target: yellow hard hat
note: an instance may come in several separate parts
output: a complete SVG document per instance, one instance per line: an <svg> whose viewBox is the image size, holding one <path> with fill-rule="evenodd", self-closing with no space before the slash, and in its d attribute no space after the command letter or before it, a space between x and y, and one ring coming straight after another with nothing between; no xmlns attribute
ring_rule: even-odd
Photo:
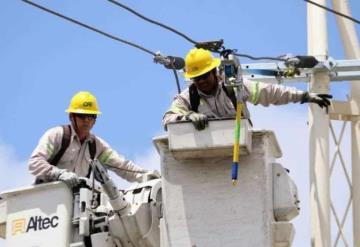
<svg viewBox="0 0 360 247"><path fill-rule="evenodd" d="M184 77L187 78L192 78L200 76L206 73L219 66L221 62L219 58L214 58L211 53L210 51L200 48L194 48L190 50L186 56L185 61L185 70Z"/></svg>
<svg viewBox="0 0 360 247"><path fill-rule="evenodd" d="M66 110L66 112L71 113L88 114L92 114L96 115L101 114L98 107L96 97L89 92L85 91L81 91L77 93L72 97L69 107Z"/></svg>

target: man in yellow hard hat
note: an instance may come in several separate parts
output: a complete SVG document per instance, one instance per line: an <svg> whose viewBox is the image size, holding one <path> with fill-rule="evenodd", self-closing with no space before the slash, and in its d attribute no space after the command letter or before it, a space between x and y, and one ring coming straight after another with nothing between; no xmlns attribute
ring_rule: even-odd
<svg viewBox="0 0 360 247"><path fill-rule="evenodd" d="M223 75L219 73L218 67L221 63L220 59L213 57L210 51L199 48L193 48L188 53L185 60L185 78L191 79L192 83L189 87L175 97L168 111L163 115L163 124L165 128L168 123L184 120L190 120L196 129L201 130L207 126L208 119L215 118L215 119L231 117L235 117L236 113L235 109L236 103L236 98L233 91L225 87ZM260 104L267 107L270 104L279 105L298 102L303 103L308 102L317 104L321 107L327 108L330 104L329 100L333 96L326 94L318 94L305 92L292 87L287 87L279 85L244 80L244 101L249 101L255 105ZM250 114L245 102L242 113L242 117L250 120Z"/></svg>
<svg viewBox="0 0 360 247"><path fill-rule="evenodd" d="M102 113L99 110L96 98L90 92L82 91L74 95L67 110L69 114L70 125L59 126L52 128L45 132L31 156L28 163L30 172L35 175L37 182L47 182L59 180L64 182L72 187L79 183L79 177L89 177L91 172L90 163L92 159L98 159L101 163L121 177L130 182L141 182L143 174L147 173L151 177L159 177L158 171L149 172L144 169L137 166L131 161L126 159L114 150L103 140L90 132L96 121L97 116Z"/></svg>

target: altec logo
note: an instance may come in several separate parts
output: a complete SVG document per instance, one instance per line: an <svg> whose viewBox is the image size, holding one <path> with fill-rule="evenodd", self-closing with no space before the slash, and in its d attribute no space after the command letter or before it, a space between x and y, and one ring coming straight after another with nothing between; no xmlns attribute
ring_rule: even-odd
<svg viewBox="0 0 360 247"><path fill-rule="evenodd" d="M59 222L59 217L57 216L49 217L35 216L31 216L27 224L26 223L26 219L24 218L17 219L12 221L12 235L14 235L20 233L26 233L30 231L36 231L45 230L51 228L55 228L58 226Z"/></svg>
<svg viewBox="0 0 360 247"><path fill-rule="evenodd" d="M12 225L12 235L14 235L18 233L24 233L25 227L25 218L21 218L23 219L19 219L13 220Z"/></svg>

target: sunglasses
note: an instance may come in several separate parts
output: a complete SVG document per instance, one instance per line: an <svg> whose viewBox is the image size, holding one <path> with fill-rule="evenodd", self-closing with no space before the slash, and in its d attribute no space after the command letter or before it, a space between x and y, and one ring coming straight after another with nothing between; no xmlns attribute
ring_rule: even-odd
<svg viewBox="0 0 360 247"><path fill-rule="evenodd" d="M87 119L94 120L97 118L97 115L93 114L73 114L76 115L74 116L83 120Z"/></svg>
<svg viewBox="0 0 360 247"><path fill-rule="evenodd" d="M212 71L210 71L206 73L197 77L193 78L193 81L196 82L201 81L199 80L204 80L208 78Z"/></svg>

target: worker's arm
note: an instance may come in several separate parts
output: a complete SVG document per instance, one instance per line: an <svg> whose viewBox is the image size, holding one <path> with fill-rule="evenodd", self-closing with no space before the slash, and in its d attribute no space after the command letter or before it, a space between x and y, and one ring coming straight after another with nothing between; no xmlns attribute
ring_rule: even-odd
<svg viewBox="0 0 360 247"><path fill-rule="evenodd" d="M265 83L254 81L244 81L245 87L248 92L248 96L247 100L254 104L260 104L264 106L267 106L271 104L278 105L287 104L291 102L295 103L300 102L303 98L305 92L297 89L293 87L288 87L276 84Z"/></svg>
<svg viewBox="0 0 360 247"><path fill-rule="evenodd" d="M54 179L51 172L54 166L50 165L48 161L52 156L58 152L61 146L61 142L63 133L63 129L60 125L60 127L56 127L48 130L40 139L38 144L31 155L28 162L28 167L31 174L35 176L37 180L41 180L45 182L51 181L55 180Z"/></svg>
<svg viewBox="0 0 360 247"><path fill-rule="evenodd" d="M333 96L329 94L310 93L305 91L299 90L294 87L288 87L280 85L274 84L270 84L258 82L250 82L245 82L245 87L248 92L248 96L247 100L255 104L260 104L264 106L268 106L270 104L279 105L286 104L291 102L295 103L299 102L302 103L316 103L319 107L327 109L330 104L331 104L330 100Z"/></svg>
<svg viewBox="0 0 360 247"><path fill-rule="evenodd" d="M130 182L136 182L134 181L140 182L142 175L148 171L138 166L132 161L127 159L123 156L119 154L114 150L105 141L98 137L96 137L96 148L100 151L100 155L97 158L101 163L121 177L126 180Z"/></svg>

